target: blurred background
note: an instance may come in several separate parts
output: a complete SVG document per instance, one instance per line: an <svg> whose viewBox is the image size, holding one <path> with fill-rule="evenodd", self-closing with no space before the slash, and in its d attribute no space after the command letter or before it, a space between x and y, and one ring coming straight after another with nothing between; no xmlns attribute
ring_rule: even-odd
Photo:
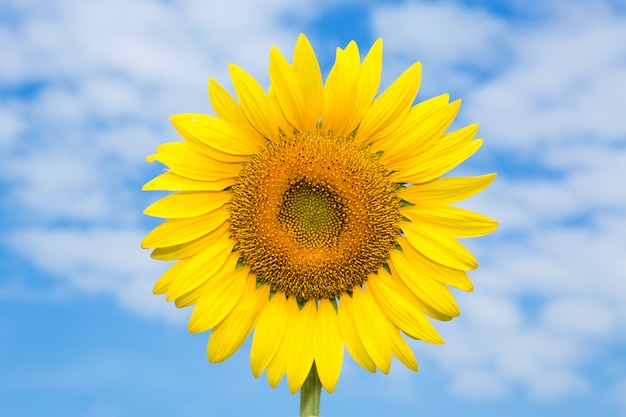
<svg viewBox="0 0 626 417"><path fill-rule="evenodd" d="M164 170L143 160L158 144L179 139L167 116L187 112L212 113L206 90L209 76L231 89L226 64L236 62L268 87L267 66L270 46L275 45L290 59L299 32L307 34L327 75L336 49L355 39L364 53L379 36L384 38L383 88L415 60L423 62L423 81L418 100L444 93L464 100L455 128L478 120L486 145L453 174L499 173L490 189L461 205L497 218L502 226L492 235L467 242L482 266L471 274L476 290L470 294L455 292L463 315L449 323L435 323L447 343L443 347L412 341L421 370L414 374L395 362L389 375L369 374L347 357L336 392L322 397L322 416L626 416L626 3L622 0L549 0L537 3L518 0L379 1L369 0L265 0L193 1L143 0L73 1L0 0L0 414L8 416L289 416L297 416L299 397L290 395L284 381L273 391L263 376L255 380L249 369L249 342L224 364L209 364L205 354L207 334L189 335L185 328L190 309L179 310L151 292L153 284L166 267L138 247L143 235L159 222L140 213L161 194L140 192L141 185Z"/></svg>

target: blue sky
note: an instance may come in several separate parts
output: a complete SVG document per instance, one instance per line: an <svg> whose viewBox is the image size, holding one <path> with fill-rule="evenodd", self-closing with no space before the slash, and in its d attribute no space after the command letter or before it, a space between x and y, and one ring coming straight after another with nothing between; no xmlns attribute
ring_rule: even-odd
<svg viewBox="0 0 626 417"><path fill-rule="evenodd" d="M463 205L499 219L501 226L493 235L467 242L482 264L472 275L476 291L457 294L462 316L449 323L435 323L447 343L443 347L412 342L421 369L417 374L395 365L388 376L367 373L347 358L336 392L322 398L322 417L375 415L474 416L626 416L626 106L626 4L618 0L525 2L521 0L427 1L289 0L169 1L1 1L0 30L0 403L6 416L222 416L227 415L296 416L299 397L290 395L284 382L272 391L263 376L255 380L248 367L249 343L224 364L210 365L205 356L207 334L189 335L185 329L190 310L179 310L151 292L152 284L166 267L138 248L142 236L158 222L140 213L159 194L139 192L140 185L164 169L143 160L160 143L178 139L167 116L187 112L211 112L207 94L208 76L228 86L227 63L236 62L267 86L268 52L274 44L289 56L300 31L308 34L326 73L333 61L335 48L354 38L365 51L377 37L384 37L384 86L415 61L423 61L423 80L419 100L445 92L463 101L457 127L478 120L486 145L457 174L500 173L491 188Z"/></svg>

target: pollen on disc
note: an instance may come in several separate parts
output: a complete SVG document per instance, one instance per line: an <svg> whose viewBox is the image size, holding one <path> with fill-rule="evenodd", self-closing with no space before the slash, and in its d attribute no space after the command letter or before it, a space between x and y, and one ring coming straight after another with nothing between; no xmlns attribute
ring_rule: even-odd
<svg viewBox="0 0 626 417"><path fill-rule="evenodd" d="M306 248L315 248L324 245L329 246L335 244L340 234L344 224L345 213L339 196L328 187L321 184L315 185L305 181L300 181L290 186L283 194L283 200L278 215L278 221L298 244Z"/></svg>

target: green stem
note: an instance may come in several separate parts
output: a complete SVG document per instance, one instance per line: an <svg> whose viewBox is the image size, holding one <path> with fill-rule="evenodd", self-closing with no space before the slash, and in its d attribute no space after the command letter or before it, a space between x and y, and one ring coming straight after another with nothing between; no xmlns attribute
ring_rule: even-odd
<svg viewBox="0 0 626 417"><path fill-rule="evenodd" d="M300 407L300 417L318 417L320 412L321 383L317 371L315 363L313 363L310 371L300 391L301 396Z"/></svg>

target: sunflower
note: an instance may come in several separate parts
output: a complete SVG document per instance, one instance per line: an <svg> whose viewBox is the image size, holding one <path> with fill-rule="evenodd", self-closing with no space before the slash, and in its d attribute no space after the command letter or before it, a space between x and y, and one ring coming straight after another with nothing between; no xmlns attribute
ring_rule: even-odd
<svg viewBox="0 0 626 417"><path fill-rule="evenodd" d="M414 371L418 363L404 336L437 344L444 342L428 319L449 320L460 313L449 287L471 292L473 286L465 271L478 267L474 256L456 239L484 235L496 229L496 221L452 205L484 189L496 174L471 177L441 177L473 154L481 145L476 124L446 133L461 104L443 95L413 105L421 80L421 64L413 64L377 97L382 67L382 40L377 40L362 61L354 41L336 52L336 61L324 83L313 48L303 34L298 39L291 65L275 47L270 50L270 86L267 92L245 71L232 63L229 68L237 100L213 79L209 79L209 96L215 115L183 114L170 118L184 141L162 144L147 161L159 161L170 169L144 185L144 190L176 191L147 207L146 214L167 219L146 236L141 247L153 249L152 258L175 262L156 283L153 291L180 307L195 305L188 326L190 333L210 331L207 350L210 362L220 362L231 356L253 332L250 356L252 372L256 378L265 371L272 388L285 376L291 393L299 390L312 369L316 368L323 388L332 393L342 369L344 346L357 363L369 371L388 373L393 356Z"/></svg>

